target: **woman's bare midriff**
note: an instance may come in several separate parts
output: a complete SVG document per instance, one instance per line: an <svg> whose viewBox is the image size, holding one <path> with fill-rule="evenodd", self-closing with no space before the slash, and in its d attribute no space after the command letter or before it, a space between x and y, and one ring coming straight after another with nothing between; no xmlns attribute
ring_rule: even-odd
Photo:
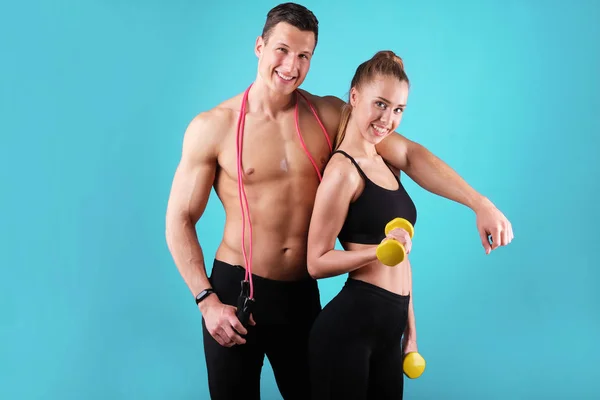
<svg viewBox="0 0 600 400"><path fill-rule="evenodd" d="M401 295L408 295L410 291L410 276L409 272L410 266L410 262L408 256L403 262L395 266L390 267L383 264L377 260L352 272L349 273L349 277L355 279L363 281L380 287L391 292ZM350 243L344 243L344 248L348 250L359 250L371 247L375 247L377 245L369 245Z"/></svg>

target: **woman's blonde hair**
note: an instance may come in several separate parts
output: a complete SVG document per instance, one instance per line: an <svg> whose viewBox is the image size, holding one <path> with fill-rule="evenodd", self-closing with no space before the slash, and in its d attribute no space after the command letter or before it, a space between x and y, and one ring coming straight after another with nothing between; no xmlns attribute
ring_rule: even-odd
<svg viewBox="0 0 600 400"><path fill-rule="evenodd" d="M366 61L359 65L351 82L350 89L354 88L358 88L365 83L369 82L377 76L391 76L396 77L399 81L409 83L409 80L404 70L403 60L392 51L386 50L377 52L370 60ZM334 150L338 148L345 136L345 132L351 115L352 107L349 102L343 106L340 122L334 143Z"/></svg>

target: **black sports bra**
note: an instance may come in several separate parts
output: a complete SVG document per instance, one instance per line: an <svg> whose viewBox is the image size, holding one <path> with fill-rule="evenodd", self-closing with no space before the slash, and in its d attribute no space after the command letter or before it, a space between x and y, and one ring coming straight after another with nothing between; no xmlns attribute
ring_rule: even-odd
<svg viewBox="0 0 600 400"><path fill-rule="evenodd" d="M403 218L416 225L417 213L416 207L395 173L394 175L400 187L394 191L377 185L369 179L354 159L342 150L336 150L331 154L340 153L347 157L354 165L364 180L365 184L363 191L357 199L349 205L347 216L342 228L338 235L338 239L343 242L366 244L379 244L385 237L385 227L388 222L397 217Z"/></svg>

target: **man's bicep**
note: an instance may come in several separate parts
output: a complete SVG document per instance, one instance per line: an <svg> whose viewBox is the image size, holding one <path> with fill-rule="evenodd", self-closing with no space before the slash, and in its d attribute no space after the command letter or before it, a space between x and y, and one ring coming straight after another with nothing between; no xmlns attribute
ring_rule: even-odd
<svg viewBox="0 0 600 400"><path fill-rule="evenodd" d="M343 107L346 103L338 97L332 96L324 96L319 99L321 106L321 114L323 118L323 122L332 141L336 138L340 122L342 110Z"/></svg>
<svg viewBox="0 0 600 400"><path fill-rule="evenodd" d="M169 209L174 216L189 218L194 223L198 221L204 211L209 198L215 175L216 167L207 163L197 164L192 164L182 160L177 169L174 176L169 203Z"/></svg>
<svg viewBox="0 0 600 400"><path fill-rule="evenodd" d="M216 146L207 129L207 124L202 121L194 120L187 129L184 138L181 158L174 176L169 203L169 210L175 216L190 218L194 223L198 221L205 209L216 174L217 163Z"/></svg>
<svg viewBox="0 0 600 400"><path fill-rule="evenodd" d="M397 132L392 132L376 146L377 151L384 160L385 160L395 168L399 170L406 170L408 166L409 160L408 154L411 146L416 145L416 143L412 142Z"/></svg>

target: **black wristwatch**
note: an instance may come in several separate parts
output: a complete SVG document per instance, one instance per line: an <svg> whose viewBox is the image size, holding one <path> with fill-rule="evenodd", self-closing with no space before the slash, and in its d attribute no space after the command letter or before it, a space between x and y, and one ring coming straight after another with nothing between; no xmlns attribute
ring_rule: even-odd
<svg viewBox="0 0 600 400"><path fill-rule="evenodd" d="M196 303L197 305L212 293L215 293L213 289L211 288L207 288L200 292L196 297Z"/></svg>

